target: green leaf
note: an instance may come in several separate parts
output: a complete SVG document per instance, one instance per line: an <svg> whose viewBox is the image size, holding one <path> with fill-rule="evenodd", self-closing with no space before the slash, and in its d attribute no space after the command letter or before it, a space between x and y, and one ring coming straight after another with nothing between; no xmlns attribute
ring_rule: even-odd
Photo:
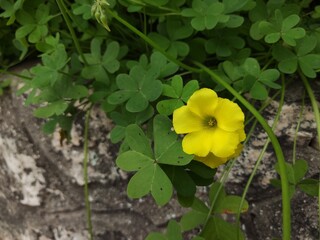
<svg viewBox="0 0 320 240"><path fill-rule="evenodd" d="M237 196L229 195L227 196L226 196L221 204L217 210L216 208L216 212L223 213L234 213L234 214L238 212L241 201L241 197ZM248 210L249 206L248 202L245 199L241 209L240 208L240 212L245 212Z"/></svg>
<svg viewBox="0 0 320 240"><path fill-rule="evenodd" d="M180 221L180 224L183 231L187 231L193 229L198 226L204 224L207 218L209 210L207 206L200 200L196 198L195 198L193 203L191 207L192 207L192 210L189 212L183 215Z"/></svg>
<svg viewBox="0 0 320 240"><path fill-rule="evenodd" d="M154 179L155 171L155 166L157 165L151 164L147 164L144 168L140 169L130 180L127 187L127 193L130 198L140 198L146 195L150 192L153 182L154 184L155 178Z"/></svg>
<svg viewBox="0 0 320 240"><path fill-rule="evenodd" d="M157 107L156 105L157 110L159 113L167 116L172 114L174 110L184 105L182 101L178 99L170 99L168 100L163 100L157 103Z"/></svg>
<svg viewBox="0 0 320 240"><path fill-rule="evenodd" d="M150 141L145 135L141 128L137 125L136 124L132 124L126 127L126 140L130 148L135 151L139 152L151 158L153 157L153 153L150 145Z"/></svg>
<svg viewBox="0 0 320 240"><path fill-rule="evenodd" d="M117 125L111 130L110 135L110 139L112 143L117 143L121 141L125 136L125 132L126 128L122 126Z"/></svg>
<svg viewBox="0 0 320 240"><path fill-rule="evenodd" d="M151 187L151 193L157 204L161 206L167 203L171 198L173 191L172 184L170 180L164 172L159 165L154 165L154 176L152 180L153 181Z"/></svg>
<svg viewBox="0 0 320 240"><path fill-rule="evenodd" d="M268 91L266 89L264 85L258 82L256 82L253 86L250 91L250 95L255 99L259 100L263 100L267 99L268 95Z"/></svg>
<svg viewBox="0 0 320 240"><path fill-rule="evenodd" d="M287 58L289 59L285 59L280 62L279 62L278 66L280 71L282 71L284 73L291 74L297 71L298 65L298 59L296 58Z"/></svg>
<svg viewBox="0 0 320 240"><path fill-rule="evenodd" d="M47 121L42 127L43 132L47 134L52 134L55 130L57 124L57 120L56 119L52 119L52 120Z"/></svg>
<svg viewBox="0 0 320 240"><path fill-rule="evenodd" d="M188 169L189 169L196 174L204 178L210 179L213 178L216 172L216 169L213 169L209 167L201 162L197 161L192 161L187 165Z"/></svg>
<svg viewBox="0 0 320 240"><path fill-rule="evenodd" d="M166 235L168 240L183 240L183 238L181 232L181 228L179 224L174 220L170 220L168 224L167 231Z"/></svg>
<svg viewBox="0 0 320 240"><path fill-rule="evenodd" d="M130 112L134 113L143 111L144 110L148 107L148 101L145 95L144 95L140 93L133 93L135 94L131 95L126 104L126 109Z"/></svg>
<svg viewBox="0 0 320 240"><path fill-rule="evenodd" d="M181 96L183 89L183 81L181 77L182 76L176 75L172 78L171 83L171 85L177 95L175 96L177 97Z"/></svg>
<svg viewBox="0 0 320 240"><path fill-rule="evenodd" d="M214 201L214 207L213 209L215 213L220 207L223 203L224 200L226 196L226 193L224 188L222 184L218 182L215 182L211 187L210 189L209 196L210 201L211 205Z"/></svg>
<svg viewBox="0 0 320 240"><path fill-rule="evenodd" d="M298 15L294 14L293 14L289 16L283 20L282 25L282 31L286 32L287 31L294 27L295 26L300 22L300 17Z"/></svg>
<svg viewBox="0 0 320 240"><path fill-rule="evenodd" d="M180 167L167 165L163 165L162 167L171 181L179 196L182 197L189 198L193 198L196 191L196 186L192 179L184 169Z"/></svg>
<svg viewBox="0 0 320 240"><path fill-rule="evenodd" d="M281 88L281 86L275 82L280 76L280 74L278 70L276 69L268 69L262 72L261 73L258 80L264 84L265 85L272 88L279 89Z"/></svg>
<svg viewBox="0 0 320 240"><path fill-rule="evenodd" d="M67 103L62 100L61 100L54 102L50 103L46 106L45 107L41 107L33 111L34 116L41 118L47 118L53 115L60 115L67 109L68 105Z"/></svg>
<svg viewBox="0 0 320 240"><path fill-rule="evenodd" d="M244 70L249 74L255 77L258 77L260 74L260 66L258 62L255 58L247 58L244 63L243 66Z"/></svg>
<svg viewBox="0 0 320 240"><path fill-rule="evenodd" d="M226 22L229 20L229 16L223 14L224 8L224 4L223 4L219 2L211 2L211 4L207 4L207 1L195 0L192 4L192 8L187 8L182 10L181 15L187 17L193 17L191 21L191 24L194 29L200 31L207 29L209 30L214 28L217 24L219 22Z"/></svg>
<svg viewBox="0 0 320 240"><path fill-rule="evenodd" d="M197 80L190 80L190 82L189 80L185 86L184 85L183 91L181 95L181 99L185 102L187 102L190 97L195 91L199 89L199 84Z"/></svg>
<svg viewBox="0 0 320 240"><path fill-rule="evenodd" d="M315 179L303 179L298 185L298 186L301 190L302 191L311 196L313 196L317 197L319 194L319 180Z"/></svg>
<svg viewBox="0 0 320 240"><path fill-rule="evenodd" d="M28 25L24 25L17 29L15 33L15 37L18 39L19 39L23 38L29 34L36 28L36 24L26 24Z"/></svg>
<svg viewBox="0 0 320 240"><path fill-rule="evenodd" d="M303 160L297 160L293 166L292 165L294 176L294 182L292 183L296 184L300 182L304 177L308 170L308 166L307 161Z"/></svg>
<svg viewBox="0 0 320 240"><path fill-rule="evenodd" d="M156 232L151 232L151 234L150 232L145 240L167 240L167 238L160 233Z"/></svg>
<svg viewBox="0 0 320 240"><path fill-rule="evenodd" d="M312 78L316 78L317 74L316 70L320 69L320 55L318 54L309 54L299 58L298 62L300 67L302 71L307 77Z"/></svg>
<svg viewBox="0 0 320 240"><path fill-rule="evenodd" d="M139 152L135 151L128 151L119 155L116 160L116 163L118 167L125 171L138 171L143 168L153 164L154 162L155 161L151 158Z"/></svg>
<svg viewBox="0 0 320 240"><path fill-rule="evenodd" d="M211 217L202 232L202 236L207 240L240 240L244 239L244 234L240 231L242 230L238 229L233 225L218 217ZM237 238L237 233L239 230L239 238Z"/></svg>
<svg viewBox="0 0 320 240"><path fill-rule="evenodd" d="M177 136L175 132L171 130L172 124L170 120L166 117L162 115L156 115L153 123L154 129L154 139L155 145L154 149L155 155L157 162L166 164L175 165L187 165L192 159L194 157L183 152L182 147L181 140L177 141Z"/></svg>
<svg viewBox="0 0 320 240"><path fill-rule="evenodd" d="M119 104L127 101L126 105L126 109L130 112L134 113L143 111L147 109L149 105L149 102L155 101L162 93L162 85L161 81L156 79L159 75L159 69L153 68L146 70L140 65L135 65L137 66L132 67L129 74L122 74L118 75L117 80L117 85L119 90L112 93L108 98L108 102L111 104Z"/></svg>
<svg viewBox="0 0 320 240"><path fill-rule="evenodd" d="M68 98L77 99L83 98L88 96L89 93L87 88L85 86L81 85L73 85L69 87L64 95L64 97Z"/></svg>

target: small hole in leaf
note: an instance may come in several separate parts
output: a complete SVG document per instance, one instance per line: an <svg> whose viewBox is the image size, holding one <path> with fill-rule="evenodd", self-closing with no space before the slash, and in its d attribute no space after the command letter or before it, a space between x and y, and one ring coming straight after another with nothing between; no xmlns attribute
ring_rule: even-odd
<svg viewBox="0 0 320 240"><path fill-rule="evenodd" d="M161 186L160 191L163 191L163 188Z"/></svg>

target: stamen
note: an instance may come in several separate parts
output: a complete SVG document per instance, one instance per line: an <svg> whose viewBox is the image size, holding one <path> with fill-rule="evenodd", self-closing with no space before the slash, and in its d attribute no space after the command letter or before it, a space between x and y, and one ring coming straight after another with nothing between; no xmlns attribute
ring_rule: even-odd
<svg viewBox="0 0 320 240"><path fill-rule="evenodd" d="M215 118L214 117L210 117L208 121L209 122L207 122L210 127L213 127L217 125L217 122Z"/></svg>

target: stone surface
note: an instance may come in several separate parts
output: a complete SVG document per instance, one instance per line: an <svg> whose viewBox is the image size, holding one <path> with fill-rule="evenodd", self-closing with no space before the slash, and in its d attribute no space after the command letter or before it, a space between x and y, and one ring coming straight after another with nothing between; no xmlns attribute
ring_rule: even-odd
<svg viewBox="0 0 320 240"><path fill-rule="evenodd" d="M79 116L73 128L71 141L62 140L58 130L51 136L45 136L41 131L41 120L33 118L31 108L23 106L23 99L8 91L0 99L0 240L55 240L88 239L83 193L82 161L83 157L83 130L84 116ZM126 188L130 175L118 169L115 165L117 146L111 144L108 135L113 125L99 109L93 109L90 116L89 171L89 184L93 226L96 240L144 239L149 231L162 231L170 219L178 219L185 212L174 199L160 209L149 196L139 200L127 199ZM242 226L245 230L248 239L263 240L281 236L281 191L270 186L270 179L277 177L273 167L276 161L271 145L269 146L249 189L247 199L250 204L249 211L242 215ZM230 174L227 183L228 192L241 195L267 137L258 125ZM292 239L318 239L317 200L298 191L292 200L293 218ZM304 158L310 166L308 177L318 177L320 156L316 141L315 121L307 99L297 137L297 159ZM292 144L301 107L301 88L294 85L287 92L286 101L276 131L288 162L292 160ZM278 103L275 99L264 111L265 118L272 124ZM206 195L206 188L201 188L199 194ZM218 170L221 176L223 167ZM318 85L313 89L320 89Z"/></svg>

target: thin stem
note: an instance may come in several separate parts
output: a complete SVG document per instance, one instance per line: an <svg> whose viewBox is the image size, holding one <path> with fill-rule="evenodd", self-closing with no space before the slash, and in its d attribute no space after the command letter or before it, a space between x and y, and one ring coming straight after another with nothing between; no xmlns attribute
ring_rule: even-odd
<svg viewBox="0 0 320 240"><path fill-rule="evenodd" d="M283 236L283 240L291 240L291 214L290 203L288 182L285 163L285 159L280 145L278 140L273 131L261 114L243 97L233 88L218 75L205 66L200 63L196 62L194 63L198 66L211 76L213 80L220 84L224 87L240 101L256 118L265 130L269 137L274 149L278 161L281 180L282 196L282 208L283 216L282 220Z"/></svg>
<svg viewBox="0 0 320 240"><path fill-rule="evenodd" d="M122 18L116 13L109 9L106 9L106 11L118 21L129 29L141 38L151 46L155 49L162 53L166 58L174 63L187 70L193 72L200 72L202 71L198 69L187 65L183 63L174 57L169 54L164 50L156 43L132 25Z"/></svg>
<svg viewBox="0 0 320 240"><path fill-rule="evenodd" d="M68 17L67 9L63 1L64 0L56 0L56 2L59 8L66 23L72 37L72 39L79 54L83 61L86 66L88 65L88 63L82 51L79 43L74 30L71 23L70 19Z"/></svg>
<svg viewBox="0 0 320 240"><path fill-rule="evenodd" d="M239 230L241 209L242 209L245 199L246 196L252 181L261 162L265 153L270 142L270 138L268 138L265 144L258 157L257 161L247 182L243 192L242 195L237 214L236 221L236 225ZM280 117L281 111L284 103L285 89L284 78L282 74L282 82L281 95L278 109L273 123L272 130L274 130L278 121ZM240 235L240 231L237 231L237 239L239 239Z"/></svg>
<svg viewBox="0 0 320 240"><path fill-rule="evenodd" d="M295 132L293 143L293 154L292 161L293 165L295 164L296 160L296 146L298 135L298 133L302 119L304 109L305 101L305 91L303 92L302 101L302 106L300 111L298 120Z"/></svg>
<svg viewBox="0 0 320 240"><path fill-rule="evenodd" d="M317 128L317 133L319 148L320 150L320 114L319 109L316 98L307 79L304 74L300 71L299 70L299 74L304 84L306 90L310 99L314 114ZM318 197L318 203L319 209L318 207L319 224L320 226L320 186L319 184ZM320 180L320 175L319 178Z"/></svg>
<svg viewBox="0 0 320 240"><path fill-rule="evenodd" d="M13 72L5 70L1 70L0 68L0 73L8 74L14 76L24 79L29 80L30 80L33 78L23 75Z"/></svg>
<svg viewBox="0 0 320 240"><path fill-rule="evenodd" d="M93 240L93 235L91 215L91 210L89 198L88 179L88 155L89 157L88 150L88 137L89 127L90 113L91 107L86 113L85 120L84 139L84 158L83 162L84 186L84 190L85 204L87 219L87 225L89 233L89 239L92 240Z"/></svg>

